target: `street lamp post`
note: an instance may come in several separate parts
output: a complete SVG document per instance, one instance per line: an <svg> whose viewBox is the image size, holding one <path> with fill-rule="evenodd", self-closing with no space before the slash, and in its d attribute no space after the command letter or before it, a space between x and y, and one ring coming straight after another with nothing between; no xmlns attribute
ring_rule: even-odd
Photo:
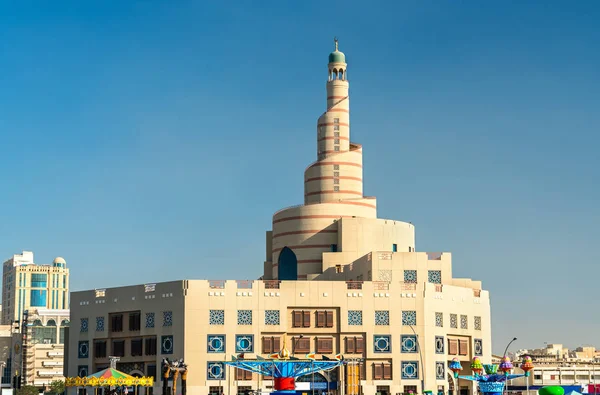
<svg viewBox="0 0 600 395"><path fill-rule="evenodd" d="M507 355L507 353L509 348L511 344L517 340L517 339L515 336L507 345L504 352L503 356L503 360ZM508 392L508 386L509 384L508 379L506 382L505 389L504 389L507 394Z"/></svg>
<svg viewBox="0 0 600 395"><path fill-rule="evenodd" d="M423 395L424 393L424 380L425 374L423 361L422 357L422 353L418 336L415 330L412 325L408 325L411 330L415 336L417 349L418 349L420 361L421 369L420 367L421 383L421 394Z"/></svg>
<svg viewBox="0 0 600 395"><path fill-rule="evenodd" d="M298 341L303 338L304 338L304 336L303 334L299 334L297 338L294 342L293 344L292 357L294 357Z"/></svg>

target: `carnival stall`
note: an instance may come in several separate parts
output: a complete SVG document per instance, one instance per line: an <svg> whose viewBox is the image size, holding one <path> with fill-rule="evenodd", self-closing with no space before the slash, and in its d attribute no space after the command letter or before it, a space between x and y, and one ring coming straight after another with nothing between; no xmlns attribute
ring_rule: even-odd
<svg viewBox="0 0 600 395"><path fill-rule="evenodd" d="M109 389L109 393L116 392L120 389L130 387L134 387L134 393L137 394L138 387L152 387L154 384L154 377L135 377L119 371L110 367L85 377L67 377L65 380L65 387L87 388L86 387L100 388L104 387Z"/></svg>

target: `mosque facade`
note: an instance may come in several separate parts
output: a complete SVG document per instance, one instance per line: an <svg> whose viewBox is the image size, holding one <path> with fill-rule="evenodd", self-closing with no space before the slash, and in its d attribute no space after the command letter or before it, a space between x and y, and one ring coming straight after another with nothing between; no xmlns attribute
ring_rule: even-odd
<svg viewBox="0 0 600 395"><path fill-rule="evenodd" d="M316 132L317 146L316 159L304 172L304 204L277 211L273 216L272 227L266 234L266 253L261 279L244 281L187 280L76 292L71 294L71 319L65 365L67 376L84 376L108 367L110 356L118 357L117 368L133 375L156 377L156 386L143 392L161 393L160 361L164 358L183 358L188 365L187 388L189 394L245 394L251 391L270 392L273 387L272 379L228 368L224 362L242 353L245 358L268 357L286 345L292 355L301 358L310 352L327 359L341 353L347 363L338 369L299 380L295 388L301 393L313 393L383 395L431 392L466 395L473 392L469 383L456 383L448 369L449 360L458 358L469 372L469 362L475 355L488 362L491 358L490 296L479 281L453 277L451 253L416 251L414 224L395 220L377 218L377 198L364 196L362 146L350 140L350 108L348 64L336 41L335 50L328 56L325 112L318 118Z"/></svg>

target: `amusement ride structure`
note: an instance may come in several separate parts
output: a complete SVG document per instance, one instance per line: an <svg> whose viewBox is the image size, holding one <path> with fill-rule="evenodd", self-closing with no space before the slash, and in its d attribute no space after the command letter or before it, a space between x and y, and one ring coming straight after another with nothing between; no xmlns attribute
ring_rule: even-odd
<svg viewBox="0 0 600 395"><path fill-rule="evenodd" d="M464 376L460 376L459 373L462 369L462 365L456 357L449 363L449 369L452 370L456 379L462 379L470 381L477 382L481 393L487 395L501 395L504 391L506 384L510 381L522 377L529 377L530 371L534 368L531 357L524 357L523 361L520 367L524 372L524 374L510 374L514 367L509 357L503 357L501 364L482 364L479 358L475 357L471 364L471 369L474 375Z"/></svg>
<svg viewBox="0 0 600 395"><path fill-rule="evenodd" d="M282 350L278 353L272 354L267 358L245 359L242 354L232 358L231 362L225 362L226 365L259 374L260 375L273 377L274 387L272 394L279 395L295 394L295 382L297 378L319 372L331 370L343 364L343 359L340 354L336 355L335 359L331 359L315 360L315 354L308 354L302 359L292 357L286 347L285 338Z"/></svg>

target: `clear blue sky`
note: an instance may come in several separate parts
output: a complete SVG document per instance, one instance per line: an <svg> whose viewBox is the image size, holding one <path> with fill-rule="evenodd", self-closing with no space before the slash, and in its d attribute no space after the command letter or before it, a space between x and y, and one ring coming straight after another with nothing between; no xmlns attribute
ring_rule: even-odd
<svg viewBox="0 0 600 395"><path fill-rule="evenodd" d="M0 168L0 258L33 249L38 263L50 263L54 256L64 256L72 270L72 290L187 278L256 278L261 275L265 235L275 210L302 202L304 167L315 159L316 118L325 110L326 60L336 34L347 57L352 99L352 138L364 145L365 194L379 196L379 216L415 223L418 251L452 251L454 275L480 279L492 293L494 350L500 352L511 337L520 337L514 347L541 346L544 341L568 344L598 343L598 278L600 134L600 3L593 1L535 1L514 3L469 1L311 2L211 2L183 1L130 1L0 2L0 144L3 159Z"/></svg>

